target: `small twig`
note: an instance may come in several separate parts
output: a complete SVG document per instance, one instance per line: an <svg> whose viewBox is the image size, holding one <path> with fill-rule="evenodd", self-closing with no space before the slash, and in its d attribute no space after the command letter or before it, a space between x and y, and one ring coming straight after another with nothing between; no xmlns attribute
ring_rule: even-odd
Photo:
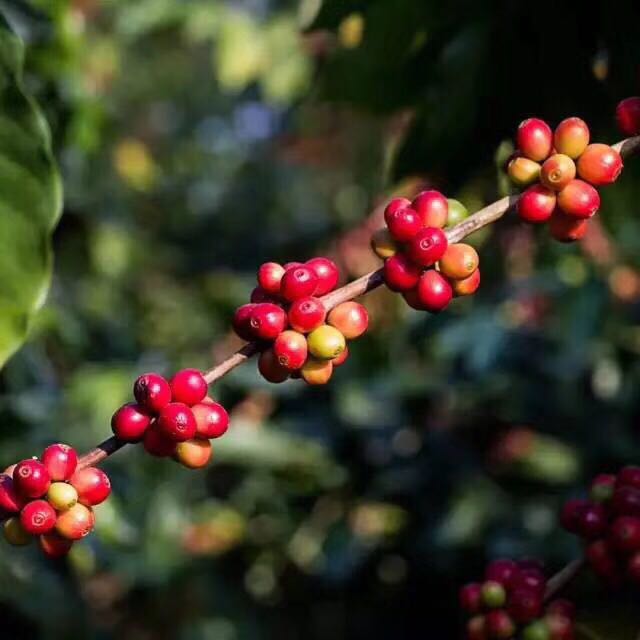
<svg viewBox="0 0 640 640"><path fill-rule="evenodd" d="M549 579L545 593L544 601L547 602L553 599L571 583L578 575L585 566L585 561L584 557L579 557L571 562Z"/></svg>

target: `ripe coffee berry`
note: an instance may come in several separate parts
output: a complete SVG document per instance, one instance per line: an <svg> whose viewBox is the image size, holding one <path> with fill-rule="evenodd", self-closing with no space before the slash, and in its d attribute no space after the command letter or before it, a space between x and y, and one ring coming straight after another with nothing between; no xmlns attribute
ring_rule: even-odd
<svg viewBox="0 0 640 640"><path fill-rule="evenodd" d="M328 324L338 329L347 340L355 339L362 335L367 330L369 319L368 312L364 306L351 300L340 304L330 311L327 320Z"/></svg>
<svg viewBox="0 0 640 640"><path fill-rule="evenodd" d="M515 561L508 559L498 559L489 564L485 572L485 580L496 582L507 588L511 586L517 574L520 570L519 566Z"/></svg>
<svg viewBox="0 0 640 640"><path fill-rule="evenodd" d="M575 179L568 183L563 190L559 192L557 201L559 208L568 215L578 218L588 218L594 215L600 207L600 197L596 189L589 184L579 179Z"/></svg>
<svg viewBox="0 0 640 640"><path fill-rule="evenodd" d="M1 510L7 513L15 513L19 512L26 502L25 498L17 492L13 478L6 474L0 474L0 510Z"/></svg>
<svg viewBox="0 0 640 640"><path fill-rule="evenodd" d="M539 179L541 168L541 164L522 156L513 158L509 163L507 170L510 179L516 186L525 187L530 185Z"/></svg>
<svg viewBox="0 0 640 640"><path fill-rule="evenodd" d="M68 445L60 443L49 445L42 454L42 463L46 469L52 481L63 481L68 479L74 472L77 466L78 458L76 451Z"/></svg>
<svg viewBox="0 0 640 640"><path fill-rule="evenodd" d="M309 353L316 358L322 360L330 360L340 355L344 350L346 346L345 338L341 332L334 327L327 325L322 325L308 335L307 340Z"/></svg>
<svg viewBox="0 0 640 640"><path fill-rule="evenodd" d="M84 505L78 503L65 512L59 514L55 526L56 532L61 536L69 540L78 540L88 535L93 529L95 525L95 516L92 510Z"/></svg>
<svg viewBox="0 0 640 640"><path fill-rule="evenodd" d="M425 307L422 304L418 296L417 288L402 292L402 296L405 301L409 307L419 311L426 311Z"/></svg>
<svg viewBox="0 0 640 640"><path fill-rule="evenodd" d="M450 302L453 296L453 290L448 280L435 270L427 270L420 278L417 288L417 295L420 305L426 310L432 313L437 313L445 309Z"/></svg>
<svg viewBox="0 0 640 640"><path fill-rule="evenodd" d="M196 404L202 401L207 394L208 389L208 385L203 375L197 369L185 369L176 373L171 380L170 384L172 395L172 401L175 403L183 403L189 406Z"/></svg>
<svg viewBox="0 0 640 640"><path fill-rule="evenodd" d="M609 185L616 181L623 168L623 163L620 154L610 146L605 144L590 144L579 158L577 166L579 177L594 185Z"/></svg>
<svg viewBox="0 0 640 640"><path fill-rule="evenodd" d="M242 340L250 341L254 339L254 331L251 325L251 319L253 312L257 305L258 304L244 304L235 311L232 321L232 325L235 332Z"/></svg>
<svg viewBox="0 0 640 640"><path fill-rule="evenodd" d="M339 270L336 264L331 260L325 257L317 257L311 259L306 262L306 266L312 269L317 279L317 284L314 295L317 296L323 296L336 288L339 280Z"/></svg>
<svg viewBox="0 0 640 640"><path fill-rule="evenodd" d="M260 287L263 291L270 295L277 296L280 291L281 280L285 272L284 266L274 262L268 262L263 264L259 267L257 279Z"/></svg>
<svg viewBox="0 0 640 640"><path fill-rule="evenodd" d="M545 160L551 152L553 141L553 135L551 130L547 123L542 120L535 118L530 118L520 123L517 132L517 145L520 152L528 158L537 162Z"/></svg>
<svg viewBox="0 0 640 640"><path fill-rule="evenodd" d="M193 438L196 433L196 422L192 411L186 404L178 402L172 402L163 409L159 415L157 421L157 426L158 432L167 438L176 442L183 441Z"/></svg>
<svg viewBox="0 0 640 640"><path fill-rule="evenodd" d="M333 364L331 360L320 360L313 358L309 358L300 371L302 377L306 383L313 386L318 385L323 385L327 383L331 377L333 372Z"/></svg>
<svg viewBox="0 0 640 640"><path fill-rule="evenodd" d="M509 605L508 610L513 619L520 624L525 624L532 621L540 615L542 611L543 601L542 593L537 589L523 587L512 590L509 599Z"/></svg>
<svg viewBox="0 0 640 640"><path fill-rule="evenodd" d="M39 541L40 547L46 556L53 559L62 557L68 554L73 545L73 541L62 538L58 533L52 532L40 536Z"/></svg>
<svg viewBox="0 0 640 640"><path fill-rule="evenodd" d="M190 469L199 469L205 467L211 460L213 451L212 446L209 440L196 438L179 443L176 447L175 458L184 466Z"/></svg>
<svg viewBox="0 0 640 640"><path fill-rule="evenodd" d="M288 312L288 322L292 329L301 333L307 333L318 327L324 323L326 316L326 310L323 303L316 297L309 296L297 300L292 303Z"/></svg>
<svg viewBox="0 0 640 640"><path fill-rule="evenodd" d="M268 348L261 353L258 360L258 369L262 376L268 381L274 383L282 383L290 377L291 371L282 366L278 361L278 359L275 354L273 348Z"/></svg>
<svg viewBox="0 0 640 640"><path fill-rule="evenodd" d="M539 184L535 184L527 189L521 196L517 202L516 209L519 216L524 220L531 223L542 223L547 221L552 215L556 205L556 196L555 192Z"/></svg>
<svg viewBox="0 0 640 640"><path fill-rule="evenodd" d="M386 217L394 214L397 210L409 207L411 206L411 201L402 197L391 199L387 205L384 212L385 220Z"/></svg>
<svg viewBox="0 0 640 640"><path fill-rule="evenodd" d="M495 610L488 613L486 617L486 625L489 637L498 640L508 640L512 638L516 631L516 627L513 621L505 611L501 610Z"/></svg>
<svg viewBox="0 0 640 640"><path fill-rule="evenodd" d="M460 243L450 244L438 264L440 272L445 276L452 279L464 279L468 277L478 268L479 262L479 257L475 249L468 244Z"/></svg>
<svg viewBox="0 0 640 640"><path fill-rule="evenodd" d="M447 199L448 207L448 219L446 227L450 229L470 216L468 209L458 200L449 198Z"/></svg>
<svg viewBox="0 0 640 640"><path fill-rule="evenodd" d="M124 405L117 410L112 417L111 422L112 431L116 437L127 442L136 442L141 440L149 426L151 422L151 418L145 411L141 405L134 403L130 403Z"/></svg>
<svg viewBox="0 0 640 640"><path fill-rule="evenodd" d="M255 287L252 291L250 295L250 303L257 303L270 302L277 303L277 298L271 295L266 292L260 287Z"/></svg>
<svg viewBox="0 0 640 640"><path fill-rule="evenodd" d="M427 190L419 194L413 201L411 206L417 214L422 227L430 227L443 228L447 225L449 216L449 204L444 195L435 190Z"/></svg>
<svg viewBox="0 0 640 640"><path fill-rule="evenodd" d="M94 467L87 467L76 471L69 481L78 494L78 502L86 506L94 506L100 504L106 500L111 492L111 484L109 478L101 469Z"/></svg>
<svg viewBox="0 0 640 640"><path fill-rule="evenodd" d="M422 223L416 211L411 208L397 209L393 214L385 214L385 221L392 237L399 242L404 242L408 241L415 236L418 231L423 227Z"/></svg>
<svg viewBox="0 0 640 640"><path fill-rule="evenodd" d="M415 264L403 253L398 253L385 261L383 269L383 274L385 283L390 290L397 292L407 291L416 287L421 274L421 268Z"/></svg>
<svg viewBox="0 0 640 640"><path fill-rule="evenodd" d="M160 433L156 426L152 426L145 433L142 443L146 452L155 457L168 457L174 454L176 446L176 442L172 440Z"/></svg>
<svg viewBox="0 0 640 640"><path fill-rule="evenodd" d="M582 119L576 117L572 117L564 120L557 126L554 135L554 147L559 154L563 154L575 160L583 153L590 141L590 132L588 126Z"/></svg>
<svg viewBox="0 0 640 640"><path fill-rule="evenodd" d="M280 365L286 369L291 371L296 370L301 368L306 360L308 351L306 338L303 334L292 330L285 330L276 339L273 345L273 351Z"/></svg>
<svg viewBox="0 0 640 640"><path fill-rule="evenodd" d="M318 284L318 279L313 269L303 264L302 266L291 268L286 271L282 278L280 290L280 295L286 300L290 302L305 297L314 295Z"/></svg>
<svg viewBox="0 0 640 640"><path fill-rule="evenodd" d="M618 551L625 554L631 554L640 550L640 519L628 516L623 516L616 519L611 525L609 535L609 539L613 547Z"/></svg>
<svg viewBox="0 0 640 640"><path fill-rule="evenodd" d="M37 460L33 459L27 459L17 464L14 470L13 477L14 485L17 491L24 496L30 498L38 498L44 495L47 491L50 485L51 481L49 474L43 464Z"/></svg>
<svg viewBox="0 0 640 640"><path fill-rule="evenodd" d="M395 255L398 249L398 245L389 232L388 228L383 228L378 230L372 235L371 244L372 249L380 258L385 259L389 258L394 255Z"/></svg>
<svg viewBox="0 0 640 640"><path fill-rule="evenodd" d="M482 585L478 583L470 583L462 588L459 595L460 605L467 613L474 614L478 613L483 609Z"/></svg>
<svg viewBox="0 0 640 640"><path fill-rule="evenodd" d="M229 424L229 417L227 412L221 404L212 401L195 405L191 408L196 422L196 437L210 439L221 437L227 431Z"/></svg>
<svg viewBox="0 0 640 640"><path fill-rule="evenodd" d="M161 375L154 373L146 373L137 378L134 384L133 391L136 401L149 412L153 413L157 413L163 409L172 399L172 392L169 382Z"/></svg>
<svg viewBox="0 0 640 640"><path fill-rule="evenodd" d="M541 169L540 180L544 187L557 191L561 191L576 175L576 166L573 160L569 156L562 154L554 154L544 161Z"/></svg>
<svg viewBox="0 0 640 640"><path fill-rule="evenodd" d="M425 267L431 266L441 259L447 248L448 244L447 237L441 229L433 227L428 227L419 231L408 244L408 255L416 264Z"/></svg>
<svg viewBox="0 0 640 640"><path fill-rule="evenodd" d="M3 533L5 538L8 543L14 546L24 546L30 544L33 538L24 528L21 523L20 518L21 517L15 516L8 519L3 526Z"/></svg>
<svg viewBox="0 0 640 640"><path fill-rule="evenodd" d="M615 489L611 502L611 507L614 514L621 515L640 516L640 490L630 486L622 486Z"/></svg>
<svg viewBox="0 0 640 640"><path fill-rule="evenodd" d="M41 499L37 499L25 505L20 514L20 521L25 531L32 535L38 535L50 532L55 526L57 517L54 508L45 500Z"/></svg>
<svg viewBox="0 0 640 640"><path fill-rule="evenodd" d="M640 490L640 467L632 466L627 466L620 471L615 479L615 487L632 487ZM600 475L596 480L601 477Z"/></svg>
<svg viewBox="0 0 640 640"><path fill-rule="evenodd" d="M565 213L557 207L549 221L549 231L552 237L561 242L572 242L581 239L585 234L588 228L588 220L575 218L565 214Z"/></svg>
<svg viewBox="0 0 640 640"><path fill-rule="evenodd" d="M65 482L55 482L51 484L47 493L47 500L56 511L64 511L75 505L78 501L78 494L75 488L71 485Z"/></svg>
<svg viewBox="0 0 640 640"><path fill-rule="evenodd" d="M453 289L453 293L457 296L464 296L471 295L476 292L480 285L481 279L480 274L480 270L476 269L469 277L461 280L454 280L450 283Z"/></svg>
<svg viewBox="0 0 640 640"><path fill-rule="evenodd" d="M280 306L270 303L256 304L252 311L250 319L250 324L254 339L272 341L285 329L287 317L285 312Z"/></svg>
<svg viewBox="0 0 640 640"><path fill-rule="evenodd" d="M640 135L640 97L631 97L623 100L617 105L616 112L616 119L619 127L623 134L630 136L635 136Z"/></svg>

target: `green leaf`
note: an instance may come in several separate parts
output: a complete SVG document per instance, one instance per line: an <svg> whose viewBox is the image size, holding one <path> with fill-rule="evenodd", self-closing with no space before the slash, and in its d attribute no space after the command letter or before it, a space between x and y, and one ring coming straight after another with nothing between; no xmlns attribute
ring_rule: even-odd
<svg viewBox="0 0 640 640"><path fill-rule="evenodd" d="M22 84L23 44L0 15L0 367L16 351L25 340L34 316L43 303L50 283L52 267L51 235L61 213L62 192L60 179L51 153L49 129L38 107L24 90Z"/></svg>

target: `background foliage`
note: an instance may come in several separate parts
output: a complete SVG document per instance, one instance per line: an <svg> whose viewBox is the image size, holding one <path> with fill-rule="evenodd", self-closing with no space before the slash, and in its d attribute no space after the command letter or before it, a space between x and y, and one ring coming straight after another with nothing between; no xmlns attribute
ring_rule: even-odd
<svg viewBox="0 0 640 640"><path fill-rule="evenodd" d="M257 265L267 259L290 260L328 251L351 277L377 266L368 249L368 236L380 221L369 213L393 191L407 195L430 183L474 208L499 196L506 188L498 170L518 121L533 114L556 122L567 114L585 117L598 140L617 140L611 114L618 99L638 92L638 3L558 3L544 11L507 1L345 0L183 0L0 2L7 19L27 43L25 84L44 109L65 183L64 214L54 236L55 268L52 290L26 344L3 370L0 380L1 465L32 454L55 438L85 449L107 436L110 413L129 396L131 380L144 370L208 365L238 346L228 331L230 313L249 295ZM558 506L593 474L640 458L637 429L640 335L639 162L630 162L620 183L605 192L602 213L584 244L564 248L511 219L474 239L482 248L483 287L473 300L459 301L437 318L414 313L385 291L367 297L373 327L326 390L262 383L251 365L237 370L213 391L232 410L233 426L208 473L194 474L127 449L107 463L115 494L99 511L97 535L78 545L67 563L54 567L29 551L0 548L0 610L4 632L9 638L352 639L454 637L458 627L456 586L477 575L488 556L543 556L552 572L579 552L555 522ZM631 640L640 625L629 602L609 610L596 586L586 578L578 584L586 637Z"/></svg>

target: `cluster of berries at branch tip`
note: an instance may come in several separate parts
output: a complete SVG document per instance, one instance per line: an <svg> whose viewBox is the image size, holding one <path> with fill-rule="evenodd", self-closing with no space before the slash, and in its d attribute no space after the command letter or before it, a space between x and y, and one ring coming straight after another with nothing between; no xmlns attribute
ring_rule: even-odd
<svg viewBox="0 0 640 640"><path fill-rule="evenodd" d="M346 301L328 310L321 298L334 290L339 282L339 270L334 262L324 257L316 257L304 263L293 262L282 265L271 261L260 266L257 276L258 285L251 294L251 302L238 308L233 317L233 328L241 339L260 342L259 371L266 380L277 384L291 378L301 378L310 385L325 385L332 376L334 368L344 363L349 355L347 341L361 336L367 330L369 319L365 307L353 301Z"/></svg>
<svg viewBox="0 0 640 640"><path fill-rule="evenodd" d="M483 582L466 584L460 591L460 605L469 616L466 626L466 640L508 640L514 638L521 640L573 640L575 609L570 601L558 599L546 604L545 597L547 582L541 566L535 561L516 562L508 559L499 559L487 565Z"/></svg>
<svg viewBox="0 0 640 640"><path fill-rule="evenodd" d="M77 455L74 449L64 444L53 444L45 449L40 459L27 459L9 467L0 476L0 508L3 517L7 517L4 526L4 537L12 545L20 546L29 544L34 538L38 538L41 550L49 557L56 558L67 554L75 541L85 537L93 530L95 523L93 507L105 501L111 493L111 485L108 477L101 469L94 467L79 468Z"/></svg>
<svg viewBox="0 0 640 640"><path fill-rule="evenodd" d="M626 467L617 474L601 474L592 481L589 499L572 499L565 503L561 515L561 523L564 528L584 540L586 547L586 558L594 573L610 587L621 587L624 583L640 585L640 467Z"/></svg>
<svg viewBox="0 0 640 640"><path fill-rule="evenodd" d="M596 187L612 184L616 181L623 168L622 156L608 144L590 143L590 132L586 123L580 118L573 117L563 120L553 132L548 124L541 119L531 118L522 122L517 129L517 151L508 163L507 171L512 182L517 186L525 189L515 206L520 218L528 222L538 224L548 222L550 234L559 241L570 242L582 238L586 232L589 219L596 214L600 206L600 196Z"/></svg>
<svg viewBox="0 0 640 640"><path fill-rule="evenodd" d="M383 275L387 287L393 291L401 293L408 305L415 309L435 313L442 311L448 306L454 296L472 295L480 286L479 256L472 246L462 243L449 244L444 229L454 226L468 216L467 210L458 201L446 199L439 191L429 190L421 193L412 201L405 198L396 198L390 201L384 212L386 227L375 233L372 239L372 247L375 253L384 260Z"/></svg>
<svg viewBox="0 0 640 640"><path fill-rule="evenodd" d="M187 468L196 469L206 466L211 459L213 451L210 441L225 434L229 425L229 417L224 407L208 396L208 385L203 375L195 369L185 369L178 372L169 380L156 373L148 373L140 376L134 383L133 392L136 402L125 404L114 413L111 423L113 433L119 440L130 443L141 443L146 452L156 457L172 457Z"/></svg>

